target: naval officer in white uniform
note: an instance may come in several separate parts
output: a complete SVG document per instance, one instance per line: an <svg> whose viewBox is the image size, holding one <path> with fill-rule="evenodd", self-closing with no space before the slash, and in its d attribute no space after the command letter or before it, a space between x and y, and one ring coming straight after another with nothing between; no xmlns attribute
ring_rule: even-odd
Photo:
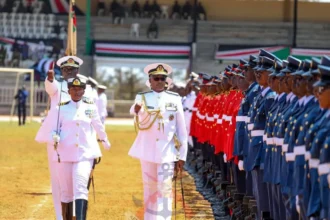
<svg viewBox="0 0 330 220"><path fill-rule="evenodd" d="M187 131L186 131L181 97L176 93L170 92L165 90L165 84L167 76L172 73L172 68L166 64L157 63L148 65L143 71L148 74L151 87L151 91L138 94L135 99L135 104L132 105L130 112L135 117L135 124L138 129L138 134L129 152L129 155L140 160L141 164L144 189L144 220L162 219L171 220L172 208L172 178L174 173L175 167L177 171L181 172L187 155Z"/></svg>
<svg viewBox="0 0 330 220"><path fill-rule="evenodd" d="M54 76L54 70L49 70L45 82L45 87L46 91L50 98L50 109L48 114L57 109L60 102L66 102L72 99L68 93L67 83L67 79L74 77L79 73L79 67L83 64L83 60L78 57L74 56L66 56L59 59L56 63L61 69L61 72L63 77L63 81L57 81ZM51 181L52 194L56 217L57 220L62 220L61 207L60 196L60 192L58 180L57 175L55 170L55 166L57 162L53 162L51 157L53 153L54 149L53 143L49 141L47 137L51 134L51 122L57 120L57 116L51 117L47 116L43 122L36 136L35 140L40 143L47 143L48 160L50 173ZM89 96L86 93L85 96Z"/></svg>
<svg viewBox="0 0 330 220"><path fill-rule="evenodd" d="M97 85L97 87L98 99L96 104L97 104L99 115L103 124L104 124L107 116L108 116L107 105L107 95L105 93L105 89L106 91L107 87L103 85Z"/></svg>
<svg viewBox="0 0 330 220"><path fill-rule="evenodd" d="M75 203L75 212L76 220L85 220L87 211L88 199L88 191L87 187L94 160L102 156L98 143L94 136L94 130L95 130L105 149L109 150L111 146L106 133L105 128L100 119L96 105L91 102L82 99L86 86L86 81L77 77L68 79L68 91L71 97L70 101L61 103L59 108L60 112L58 122L52 123L53 135L49 135L49 139L58 143L56 151L53 150L53 161L59 161L56 168L59 180L61 192L61 202L63 219L72 219L73 213L73 200Z"/></svg>

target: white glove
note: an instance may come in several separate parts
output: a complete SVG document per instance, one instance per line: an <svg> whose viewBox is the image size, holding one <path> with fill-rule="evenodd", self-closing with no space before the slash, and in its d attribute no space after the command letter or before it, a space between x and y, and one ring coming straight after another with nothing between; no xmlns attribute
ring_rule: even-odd
<svg viewBox="0 0 330 220"><path fill-rule="evenodd" d="M244 170L244 161L243 160L239 160L238 165L239 170L242 171Z"/></svg>
<svg viewBox="0 0 330 220"><path fill-rule="evenodd" d="M57 135L55 131L52 136L52 138L54 142L54 144L57 143L61 142L60 141L60 137L58 134Z"/></svg>
<svg viewBox="0 0 330 220"><path fill-rule="evenodd" d="M225 163L227 163L227 155L225 154L224 153L223 158Z"/></svg>
<svg viewBox="0 0 330 220"><path fill-rule="evenodd" d="M300 210L299 201L299 197L297 194L296 199L296 209L299 214L300 214Z"/></svg>
<svg viewBox="0 0 330 220"><path fill-rule="evenodd" d="M110 142L108 140L104 140L103 139L102 144L105 150L110 150L111 146Z"/></svg>

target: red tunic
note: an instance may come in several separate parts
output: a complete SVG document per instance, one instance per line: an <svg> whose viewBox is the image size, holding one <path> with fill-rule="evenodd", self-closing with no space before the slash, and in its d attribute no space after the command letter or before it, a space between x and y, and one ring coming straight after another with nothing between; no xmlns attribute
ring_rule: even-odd
<svg viewBox="0 0 330 220"><path fill-rule="evenodd" d="M234 158L233 154L234 146L234 139L236 128L236 117L240 108L241 100L242 102L243 95L240 91L236 91L232 106L231 111L229 116L231 117L231 122L228 127L228 132L227 147L226 156L227 154L227 159L228 161Z"/></svg>

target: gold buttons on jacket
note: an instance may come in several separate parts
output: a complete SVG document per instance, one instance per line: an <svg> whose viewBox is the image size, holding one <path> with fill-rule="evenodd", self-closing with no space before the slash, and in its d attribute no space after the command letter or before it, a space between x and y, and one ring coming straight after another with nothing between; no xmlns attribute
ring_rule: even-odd
<svg viewBox="0 0 330 220"><path fill-rule="evenodd" d="M77 144L79 143L75 144L76 147L80 146Z"/></svg>
<svg viewBox="0 0 330 220"><path fill-rule="evenodd" d="M158 137L156 140L157 141L159 141Z"/></svg>
<svg viewBox="0 0 330 220"><path fill-rule="evenodd" d="M77 126L79 126L79 123L76 123Z"/></svg>
<svg viewBox="0 0 330 220"><path fill-rule="evenodd" d="M79 135L77 132L76 136L78 137Z"/></svg>

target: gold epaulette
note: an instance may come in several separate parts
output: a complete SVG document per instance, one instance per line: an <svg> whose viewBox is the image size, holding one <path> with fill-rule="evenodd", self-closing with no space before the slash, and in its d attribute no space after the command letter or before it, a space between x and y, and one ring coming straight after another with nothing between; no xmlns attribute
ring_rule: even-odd
<svg viewBox="0 0 330 220"><path fill-rule="evenodd" d="M82 100L84 103L90 104L94 104L94 101L89 98L85 97L83 97Z"/></svg>
<svg viewBox="0 0 330 220"><path fill-rule="evenodd" d="M70 103L70 101L69 101L65 102L62 102L57 105L62 106L69 104L67 103Z"/></svg>

